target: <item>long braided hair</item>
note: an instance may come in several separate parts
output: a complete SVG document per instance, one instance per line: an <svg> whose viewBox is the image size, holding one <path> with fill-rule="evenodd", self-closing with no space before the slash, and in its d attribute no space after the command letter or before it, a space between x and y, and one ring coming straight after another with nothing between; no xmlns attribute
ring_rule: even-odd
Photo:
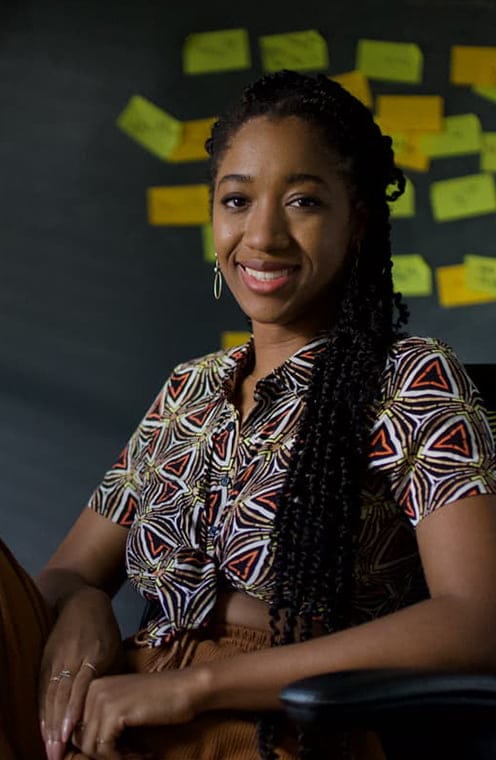
<svg viewBox="0 0 496 760"><path fill-rule="evenodd" d="M353 580L354 547L361 504L361 493L366 467L371 405L379 393L381 376L389 349L409 316L399 294L393 294L389 212L387 200L395 200L404 192L405 178L395 164L390 138L382 135L367 108L341 86L322 75L316 78L287 71L266 75L245 89L241 101L216 122L206 146L209 156L212 188L220 162L239 128L248 121L263 115L274 119L295 116L310 123L327 144L339 157L355 210L364 217L364 230L360 245L349 251L337 313L326 349L317 357L284 488L280 494L274 528L274 565L275 587L270 611L273 646L311 638L316 619L327 633L349 627ZM264 721L259 735L262 758L274 758L271 722Z"/></svg>

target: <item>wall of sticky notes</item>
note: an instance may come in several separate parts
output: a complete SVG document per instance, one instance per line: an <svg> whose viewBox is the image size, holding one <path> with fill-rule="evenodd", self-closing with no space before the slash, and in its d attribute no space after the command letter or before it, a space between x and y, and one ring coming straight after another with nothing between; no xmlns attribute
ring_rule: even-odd
<svg viewBox="0 0 496 760"><path fill-rule="evenodd" d="M275 0L260 7L219 0L212 4L90 0L69 4L66 13L50 0L17 0L0 9L0 58L1 272L0 475L6 507L0 511L0 532L31 571L37 571L86 500L175 363L243 339L249 326L227 291L217 303L212 296L214 245L209 219L205 141L214 119L245 85L263 72L283 66L334 77L363 101L391 137L398 162L408 178L407 193L391 207L395 286L404 293L411 311L411 332L437 335L450 342L466 362L496 362L496 191L496 5L486 0L409 0L337 0L333 3L311 0L304 8Z"/></svg>

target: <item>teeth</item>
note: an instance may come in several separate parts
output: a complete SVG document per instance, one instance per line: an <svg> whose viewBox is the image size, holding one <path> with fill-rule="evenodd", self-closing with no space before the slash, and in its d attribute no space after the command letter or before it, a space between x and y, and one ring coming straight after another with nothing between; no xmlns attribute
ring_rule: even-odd
<svg viewBox="0 0 496 760"><path fill-rule="evenodd" d="M244 269L250 276L259 281L269 281L288 276L292 270L290 269L284 269L276 271L263 271L255 270L245 266Z"/></svg>

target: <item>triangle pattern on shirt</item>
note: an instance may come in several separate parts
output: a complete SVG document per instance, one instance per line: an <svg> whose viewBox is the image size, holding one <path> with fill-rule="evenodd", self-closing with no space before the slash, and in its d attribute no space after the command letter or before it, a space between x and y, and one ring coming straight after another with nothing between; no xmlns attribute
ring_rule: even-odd
<svg viewBox="0 0 496 760"><path fill-rule="evenodd" d="M452 453L460 454L468 458L473 458L474 454L470 434L466 424L463 420L459 420L454 423L445 431L441 437L431 444L432 449L439 451L446 451Z"/></svg>
<svg viewBox="0 0 496 760"><path fill-rule="evenodd" d="M184 473L194 453L195 452L190 451L182 456L168 462L165 468L166 472L170 472L180 478Z"/></svg>
<svg viewBox="0 0 496 760"><path fill-rule="evenodd" d="M147 529L144 533L147 547L154 558L160 555L167 546L162 542L160 543L156 543L155 536L151 530Z"/></svg>
<svg viewBox="0 0 496 760"><path fill-rule="evenodd" d="M246 580L250 575L253 567L260 555L260 549L254 549L247 552L233 560L227 563L227 567L236 575L243 580Z"/></svg>
<svg viewBox="0 0 496 760"><path fill-rule="evenodd" d="M182 373L181 375L174 375L171 377L169 387L171 396L176 401L184 389L194 372L192 369L191 371Z"/></svg>
<svg viewBox="0 0 496 760"><path fill-rule="evenodd" d="M382 425L377 429L376 433L371 442L371 447L370 454L371 458L376 459L383 457L389 457L397 453L386 425Z"/></svg>
<svg viewBox="0 0 496 760"><path fill-rule="evenodd" d="M440 357L437 357L420 367L418 371L410 380L409 385L403 389L406 391L413 390L428 389L441 390L446 392L457 393L457 389L455 388L447 370L444 360Z"/></svg>

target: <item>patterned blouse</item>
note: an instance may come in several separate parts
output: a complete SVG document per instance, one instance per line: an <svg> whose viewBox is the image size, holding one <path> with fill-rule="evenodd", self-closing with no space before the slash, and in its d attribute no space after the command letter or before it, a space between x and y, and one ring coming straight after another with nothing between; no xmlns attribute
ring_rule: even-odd
<svg viewBox="0 0 496 760"><path fill-rule="evenodd" d="M126 557L128 577L146 599L158 602L158 616L149 623L143 637L149 646L160 646L180 630L198 628L209 620L220 586L240 590L268 603L273 588L271 534L278 496L283 485L315 358L325 345L325 335L314 339L256 385L255 405L242 424L231 400L239 376L253 360L253 343L178 365L118 459L90 500L89 507L129 529ZM391 612L426 595L413 528L421 519L449 501L477 494L496 493L496 471L492 436L476 390L448 346L429 338L405 338L394 344L383 375L381 401L371 412L370 463L363 498L353 598L354 624Z"/></svg>

